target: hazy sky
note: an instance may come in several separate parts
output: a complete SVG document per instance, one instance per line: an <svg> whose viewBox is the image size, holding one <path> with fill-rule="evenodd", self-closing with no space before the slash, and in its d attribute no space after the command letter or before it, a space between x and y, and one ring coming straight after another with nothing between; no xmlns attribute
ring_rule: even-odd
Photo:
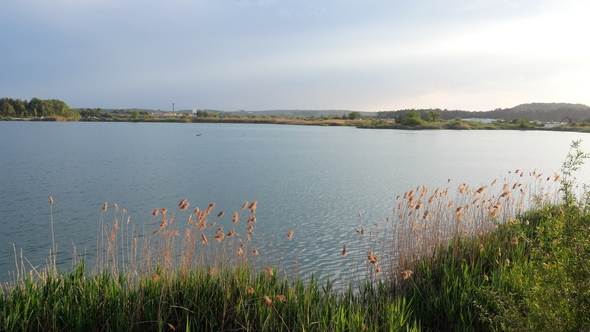
<svg viewBox="0 0 590 332"><path fill-rule="evenodd" d="M275 109L341 109L371 111L434 107L478 111L510 107L527 102L564 102L590 104L590 1L544 0L509 1L505 0L363 0L251 0L3 0L0 7L0 97L59 99L74 107L171 109L174 102L176 109L262 110Z"/></svg>

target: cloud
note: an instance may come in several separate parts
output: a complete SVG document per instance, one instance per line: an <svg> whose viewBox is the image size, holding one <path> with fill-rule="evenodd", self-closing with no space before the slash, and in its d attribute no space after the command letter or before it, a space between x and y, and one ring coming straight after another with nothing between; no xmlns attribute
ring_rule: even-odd
<svg viewBox="0 0 590 332"><path fill-rule="evenodd" d="M561 101L590 103L582 87L588 74L588 48L583 38L590 27L584 16L590 8L582 1L470 1L466 0L405 2L375 0L362 3L348 0L302 1L175 0L169 1L60 0L54 1L24 0L8 3L0 15L0 36L9 47L0 54L0 68L10 79L0 78L0 90L12 97L29 98L33 97L60 98L74 106L166 108L174 100L178 106L227 109L312 108L337 108L371 110L418 107L464 108L486 110L510 103L530 102L540 98L566 98Z"/></svg>

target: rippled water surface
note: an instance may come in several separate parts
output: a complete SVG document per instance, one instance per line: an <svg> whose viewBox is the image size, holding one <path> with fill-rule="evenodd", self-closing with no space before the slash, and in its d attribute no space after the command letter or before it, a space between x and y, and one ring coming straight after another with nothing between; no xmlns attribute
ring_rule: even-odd
<svg viewBox="0 0 590 332"><path fill-rule="evenodd" d="M15 270L15 247L19 262L21 251L33 267L44 264L51 245L50 210L48 197L52 195L55 237L59 250L58 261L68 269L74 248L92 260L95 249L102 206L105 201L125 209L133 224L142 225L148 224L153 208L175 208L182 198L186 198L192 207L206 208L211 202L216 202L215 212L225 210L227 219L247 201L258 200L256 233L261 243L261 255L288 267L298 261L298 269L303 276L314 272L338 276L344 268L340 253L343 245L357 240L355 229L364 225L370 225L390 215L396 196L419 185L437 188L466 182L475 186L488 183L514 169L551 173L558 171L572 140L588 138L586 134L572 133L523 131L432 131L364 130L346 127L312 127L279 125L213 124L83 123L0 122L0 281L8 280L10 271ZM295 232L290 242L284 237L290 229ZM589 173L586 169L578 176L585 180ZM581 145L590 152L587 140Z"/></svg>

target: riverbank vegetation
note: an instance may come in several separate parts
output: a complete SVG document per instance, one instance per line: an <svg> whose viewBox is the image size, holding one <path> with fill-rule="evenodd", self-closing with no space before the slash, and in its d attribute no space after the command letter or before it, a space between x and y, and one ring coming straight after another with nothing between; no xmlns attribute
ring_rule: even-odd
<svg viewBox="0 0 590 332"><path fill-rule="evenodd" d="M589 156L579 150L579 142L574 142L559 174L540 174L535 171L512 170L498 180L474 187L464 184L431 190L422 185L398 197L390 215L375 221L365 221L359 212L359 227L354 231L358 239L331 253L347 273L341 280L303 279L289 274L256 244L256 201L246 203L234 212L215 211L215 204L193 209L185 198L176 207L155 209L144 227L134 227L123 208L104 203L99 221L96 258L92 268L83 259L67 272L61 272L54 259L58 249L53 246L46 269L28 267L25 259L15 253L16 269L13 280L0 287L0 329L7 331L95 331L114 330L139 331L152 330L325 331L582 331L590 328L590 192L574 181L575 172ZM296 231L280 235L283 241L297 241Z"/></svg>
<svg viewBox="0 0 590 332"><path fill-rule="evenodd" d="M51 121L77 120L81 117L77 110L71 108L64 102L56 99L44 100L37 98L33 98L29 101L25 100L8 98L2 98L0 101L0 119L37 119L42 118Z"/></svg>
<svg viewBox="0 0 590 332"><path fill-rule="evenodd" d="M520 105L510 109L498 109L486 112L453 111L436 109L407 110L374 112L345 111L341 110L327 111L297 111L225 112L217 110L198 110L171 112L140 109L120 109L104 110L99 108L73 109L62 101L56 100L42 100L35 97L29 101L17 99L3 98L0 102L0 120L73 121L112 122L164 122L187 123L242 123L335 126L353 126L358 128L375 129L436 130L440 129L463 130L540 130L590 132L590 107L579 104L550 104L536 103Z"/></svg>

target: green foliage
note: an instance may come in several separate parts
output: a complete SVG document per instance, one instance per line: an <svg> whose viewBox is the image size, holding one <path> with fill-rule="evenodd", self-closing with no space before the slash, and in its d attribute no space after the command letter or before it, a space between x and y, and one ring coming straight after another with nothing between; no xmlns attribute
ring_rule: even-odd
<svg viewBox="0 0 590 332"><path fill-rule="evenodd" d="M409 110L403 115L401 115L395 118L395 122L400 124L404 126L413 127L419 126L423 124L424 120L423 121L419 112L415 110Z"/></svg>
<svg viewBox="0 0 590 332"><path fill-rule="evenodd" d="M434 110L428 110L422 114L422 118L424 121L431 122L440 122L441 118L441 114L438 111Z"/></svg>
<svg viewBox="0 0 590 332"><path fill-rule="evenodd" d="M366 283L360 294L350 290L340 293L332 290L331 284L321 285L313 277L307 285L299 280L289 283L286 279L261 273L255 273L249 268L244 266L221 270L208 270L198 268L185 275L181 273L169 275L162 272L153 276L144 276L134 284L125 275L113 276L108 272L88 275L83 263L68 274L49 275L45 280L34 281L29 278L23 284L3 292L0 297L0 330L7 331L62 330L83 331L137 331L171 329L202 331L236 330L279 331L303 330L308 331L359 331L363 330L418 331L413 322L409 304L404 299L394 300L381 288ZM367 292L372 296L362 298Z"/></svg>
<svg viewBox="0 0 590 332"><path fill-rule="evenodd" d="M361 116L360 112L356 111L355 111L348 113L348 119L351 120L357 120L361 118Z"/></svg>
<svg viewBox="0 0 590 332"><path fill-rule="evenodd" d="M76 119L80 117L80 115L77 110L71 108L62 101L54 99L46 100L42 100L37 98L33 98L29 101L17 99L3 98L0 101L0 115L10 117L19 117L23 118L34 117L55 117L72 118Z"/></svg>

